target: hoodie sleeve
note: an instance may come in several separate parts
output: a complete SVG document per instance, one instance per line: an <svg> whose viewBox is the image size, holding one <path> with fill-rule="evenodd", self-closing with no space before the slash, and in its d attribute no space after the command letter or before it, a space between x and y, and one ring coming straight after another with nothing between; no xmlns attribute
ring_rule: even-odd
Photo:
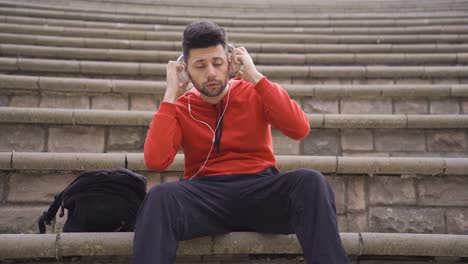
<svg viewBox="0 0 468 264"><path fill-rule="evenodd" d="M180 147L182 139L182 132L176 116L176 108L175 104L165 102L161 102L160 106L157 112L153 115L153 119L149 126L144 147L144 160L147 167L152 170L160 171L164 170L173 162L174 158Z"/></svg>
<svg viewBox="0 0 468 264"><path fill-rule="evenodd" d="M299 140L304 138L310 133L310 125L307 116L294 100L291 99L286 91L277 84L270 82L265 76L254 86L261 99L263 106L263 110L267 120L272 126L280 130L284 134L292 139Z"/></svg>

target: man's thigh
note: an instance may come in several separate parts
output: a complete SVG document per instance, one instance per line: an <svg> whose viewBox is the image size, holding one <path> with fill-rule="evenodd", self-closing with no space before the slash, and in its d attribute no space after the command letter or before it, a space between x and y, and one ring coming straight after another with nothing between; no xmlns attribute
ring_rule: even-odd
<svg viewBox="0 0 468 264"><path fill-rule="evenodd" d="M218 184L212 184L206 181L201 181L194 180L190 181L184 181L164 183L153 187L148 194L147 199L152 199L155 205L167 211L162 213L173 216L177 219L172 219L176 225L179 235L179 240L184 240L196 237L229 232L229 230L226 226L232 218L232 204L229 191L223 189L223 186Z"/></svg>
<svg viewBox="0 0 468 264"><path fill-rule="evenodd" d="M294 233L293 225L296 214L300 213L297 204L292 204L292 200L298 201L294 198L298 193L298 189L304 188L303 183L304 179L323 177L319 172L312 170L297 170L284 173L267 176L262 176L253 180L240 191L240 198L245 208L242 212L246 225L251 229L258 232L289 234ZM307 206L307 204L301 204L299 207Z"/></svg>

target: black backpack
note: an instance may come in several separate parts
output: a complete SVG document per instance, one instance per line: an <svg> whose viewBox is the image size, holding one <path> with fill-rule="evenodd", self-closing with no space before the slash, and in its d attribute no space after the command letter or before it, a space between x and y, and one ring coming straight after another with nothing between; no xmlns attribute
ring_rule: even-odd
<svg viewBox="0 0 468 264"><path fill-rule="evenodd" d="M141 175L124 168L119 168L114 170L90 170L82 173L58 195L48 209L43 213L39 219L39 229L40 233L45 233L46 229L45 224L51 225L51 221L55 218L57 211L61 209L59 216L64 217L64 209L68 210L67 218L62 232L128 232L133 230L139 208L146 195L146 178Z"/></svg>

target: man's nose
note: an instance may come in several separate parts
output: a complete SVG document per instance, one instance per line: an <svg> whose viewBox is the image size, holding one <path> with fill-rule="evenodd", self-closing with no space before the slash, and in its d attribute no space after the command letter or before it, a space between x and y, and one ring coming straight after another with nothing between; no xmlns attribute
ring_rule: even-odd
<svg viewBox="0 0 468 264"><path fill-rule="evenodd" d="M214 77L216 76L216 72L214 67L212 66L214 65L208 65L207 70L207 75L210 79L210 77Z"/></svg>

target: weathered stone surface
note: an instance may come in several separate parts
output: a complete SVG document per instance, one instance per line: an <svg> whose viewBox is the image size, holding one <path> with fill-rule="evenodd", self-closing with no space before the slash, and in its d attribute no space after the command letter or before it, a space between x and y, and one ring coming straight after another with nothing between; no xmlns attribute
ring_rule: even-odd
<svg viewBox="0 0 468 264"><path fill-rule="evenodd" d="M294 140L282 134L279 130L275 129L272 129L272 139L273 143L274 153L282 155L299 155L300 153L300 146L301 142L297 140Z"/></svg>
<svg viewBox="0 0 468 264"><path fill-rule="evenodd" d="M9 105L11 107L38 107L39 105L39 97L35 95L16 95L14 96L11 97Z"/></svg>
<svg viewBox="0 0 468 264"><path fill-rule="evenodd" d="M427 146L429 151L436 152L466 152L468 146L467 143L467 136L465 130L434 130L427 132Z"/></svg>
<svg viewBox="0 0 468 264"><path fill-rule="evenodd" d="M433 114L459 114L460 112L460 108L458 100L452 99L441 99L437 100L431 100L430 103L430 113Z"/></svg>
<svg viewBox="0 0 468 264"><path fill-rule="evenodd" d="M338 101L337 99L324 99L312 97L303 97L302 102L303 110L307 113L316 113L339 114Z"/></svg>
<svg viewBox="0 0 468 264"><path fill-rule="evenodd" d="M143 152L143 146L145 139L146 128L136 127L110 127L109 130L109 135L106 150L109 151L120 151Z"/></svg>
<svg viewBox="0 0 468 264"><path fill-rule="evenodd" d="M49 153L13 152L13 169L20 170L58 170L62 171L69 170L84 170L108 168L125 167L126 163L125 154L121 153Z"/></svg>
<svg viewBox="0 0 468 264"><path fill-rule="evenodd" d="M369 210L369 227L372 232L413 233L445 233L444 216L444 209L424 208L417 208L371 207Z"/></svg>
<svg viewBox="0 0 468 264"><path fill-rule="evenodd" d="M374 148L373 135L370 130L362 129L342 129L341 132L341 145L343 150L356 150L360 151L373 150Z"/></svg>
<svg viewBox="0 0 468 264"><path fill-rule="evenodd" d="M89 98L86 96L67 96L51 95L47 95L42 97L42 99L40 103L40 107L45 108L58 108L79 109L88 109L89 107Z"/></svg>
<svg viewBox="0 0 468 264"><path fill-rule="evenodd" d="M348 226L348 232L361 232L368 231L368 221L367 212L363 212L359 213L347 213L346 218L347 218Z"/></svg>
<svg viewBox="0 0 468 264"><path fill-rule="evenodd" d="M131 101L130 110L135 111L153 111L153 112L157 110L159 106L160 100L155 98L154 96L131 96Z"/></svg>
<svg viewBox="0 0 468 264"><path fill-rule="evenodd" d="M7 199L8 202L45 202L50 203L54 200L54 196L61 192L77 175L68 173L66 174L60 173L50 174L23 173L10 173L9 182L9 191Z"/></svg>
<svg viewBox="0 0 468 264"><path fill-rule="evenodd" d="M95 127L77 126L62 126L60 127L49 127L49 133L48 148L49 152L104 152L104 128Z"/></svg>
<svg viewBox="0 0 468 264"><path fill-rule="evenodd" d="M312 129L309 135L303 141L303 150L305 155L339 155L340 150L339 147L339 131L332 129L326 129L318 130Z"/></svg>
<svg viewBox="0 0 468 264"><path fill-rule="evenodd" d="M0 75L0 88L16 89L33 90L38 90L38 77L36 76L13 75Z"/></svg>
<svg viewBox="0 0 468 264"><path fill-rule="evenodd" d="M0 151L33 151L40 152L44 150L45 140L45 130L42 126L38 125L0 125Z"/></svg>
<svg viewBox="0 0 468 264"><path fill-rule="evenodd" d="M447 209L446 216L447 214L447 232L451 234L461 234L468 235L468 208L450 208L452 209Z"/></svg>
<svg viewBox="0 0 468 264"><path fill-rule="evenodd" d="M374 131L375 143L375 147L377 151L424 151L426 147L425 146L425 139L424 132L421 130L411 129L413 130L393 129L392 130L386 129L379 129Z"/></svg>
<svg viewBox="0 0 468 264"><path fill-rule="evenodd" d="M4 203L3 202L5 198L4 196L5 194L5 190L7 183L7 173L3 172L0 172L0 203Z"/></svg>
<svg viewBox="0 0 468 264"><path fill-rule="evenodd" d="M276 254L297 253L301 254L302 250L295 235L285 235L267 234L251 233L237 232L235 233L230 233L223 235L215 236L213 243L213 253L218 254L257 254L275 251Z"/></svg>
<svg viewBox="0 0 468 264"><path fill-rule="evenodd" d="M347 220L345 215L337 215L337 219L338 227L340 232L347 232L348 230L348 225Z"/></svg>
<svg viewBox="0 0 468 264"><path fill-rule="evenodd" d="M161 174L160 172L146 171L140 171L136 173L138 173L146 177L147 181L147 191L149 191L152 187L157 185L161 183Z"/></svg>
<svg viewBox="0 0 468 264"><path fill-rule="evenodd" d="M38 233L37 223L35 224L36 219L47 209L47 206L0 206L0 233Z"/></svg>
<svg viewBox="0 0 468 264"><path fill-rule="evenodd" d="M468 202L468 178L464 177L427 177L418 181L419 203L420 205L439 206L467 206Z"/></svg>
<svg viewBox="0 0 468 264"><path fill-rule="evenodd" d="M103 256L126 255L131 254L131 247L127 246L132 242L133 234L129 232L110 232L108 233L62 233L60 236L59 251L62 256L97 256L101 255Z"/></svg>
<svg viewBox="0 0 468 264"><path fill-rule="evenodd" d="M432 81L430 79L414 78L403 78L401 79L395 79L395 84L432 84Z"/></svg>
<svg viewBox="0 0 468 264"><path fill-rule="evenodd" d="M367 99L357 99L347 98L345 99L341 99L341 113L344 114L392 114L392 104L391 99L386 98L384 99L375 99L371 100Z"/></svg>
<svg viewBox="0 0 468 264"><path fill-rule="evenodd" d="M429 112L429 105L426 99L408 99L403 101L399 100L394 102L394 113L397 114L428 114Z"/></svg>
<svg viewBox="0 0 468 264"><path fill-rule="evenodd" d="M468 100L464 100L466 101L463 101L461 106L462 110L463 115L464 114L468 114Z"/></svg>
<svg viewBox="0 0 468 264"><path fill-rule="evenodd" d="M0 95L0 107L5 107L9 105L9 100L8 96L4 95Z"/></svg>
<svg viewBox="0 0 468 264"><path fill-rule="evenodd" d="M106 95L104 96L98 96L92 97L92 109L96 109L115 110L129 110L129 108L128 97L122 96L114 96Z"/></svg>
<svg viewBox="0 0 468 264"><path fill-rule="evenodd" d="M369 179L369 203L375 205L375 204L392 205L398 204L402 205L415 204L416 202L416 193L414 181L413 179L405 179L398 177L390 177L380 176L378 177L373 177Z"/></svg>
<svg viewBox="0 0 468 264"><path fill-rule="evenodd" d="M356 176L348 178L348 184L347 189L348 193L347 202L347 212L366 211L366 190L365 186L366 182L366 177L360 176Z"/></svg>
<svg viewBox="0 0 468 264"><path fill-rule="evenodd" d="M326 178L333 190L335 195L335 201L337 212L338 214L342 214L345 213L346 206L345 201L346 188L345 185L345 179L344 177L336 176L327 176Z"/></svg>
<svg viewBox="0 0 468 264"><path fill-rule="evenodd" d="M36 259L43 258L54 259L57 257L56 246L57 234L44 234L40 235L34 234L2 234L0 237L0 243L3 247L0 247L0 256L2 256L2 263L6 258L11 260L5 260L9 263L24 263L22 264L38 263L42 264L46 262ZM10 259L17 259L22 259L14 262Z"/></svg>
<svg viewBox="0 0 468 264"><path fill-rule="evenodd" d="M45 77L41 76L39 80L41 90L46 91L78 92L83 93L89 92L94 93L107 93L111 92L112 86L111 80L101 79L72 78L67 78Z"/></svg>
<svg viewBox="0 0 468 264"><path fill-rule="evenodd" d="M161 181L164 182L173 182L180 181L183 177L183 172L171 171L166 171L161 173Z"/></svg>

